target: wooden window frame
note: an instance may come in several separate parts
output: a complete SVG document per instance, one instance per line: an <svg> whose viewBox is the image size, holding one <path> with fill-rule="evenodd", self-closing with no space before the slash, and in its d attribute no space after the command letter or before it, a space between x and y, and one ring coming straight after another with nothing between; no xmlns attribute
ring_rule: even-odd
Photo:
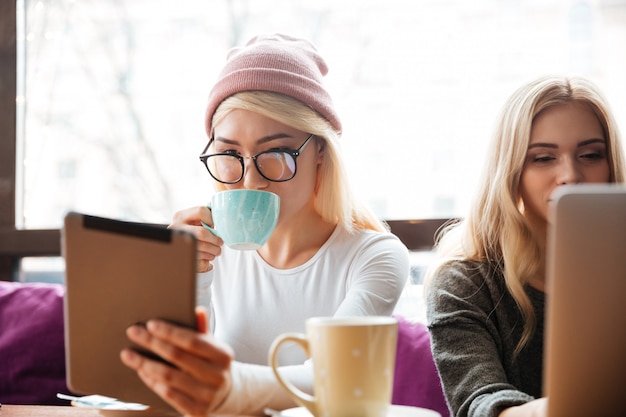
<svg viewBox="0 0 626 417"><path fill-rule="evenodd" d="M16 148L17 144L16 129L16 93L17 55L16 32L17 27L16 14L16 0L0 1L0 183L0 280L13 280L17 271L20 258L30 256L60 256L60 230L19 230L15 228L16 220L15 205L16 199Z"/></svg>

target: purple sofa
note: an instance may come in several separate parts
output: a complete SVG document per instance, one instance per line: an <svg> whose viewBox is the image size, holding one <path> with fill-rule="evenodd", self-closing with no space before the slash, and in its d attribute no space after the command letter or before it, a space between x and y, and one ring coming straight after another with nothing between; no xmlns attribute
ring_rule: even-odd
<svg viewBox="0 0 626 417"><path fill-rule="evenodd" d="M0 282L0 403L11 404L38 404L67 405L67 401L57 400L56 393L71 393L66 385L63 318L63 302L64 286L59 284ZM428 330L423 324L413 322L396 315L399 322L398 346L394 380L393 404L409 405L432 409L439 412L444 417L450 417L430 349L430 340Z"/></svg>
<svg viewBox="0 0 626 417"><path fill-rule="evenodd" d="M67 401L57 400L56 393L70 393L65 383L65 368L63 314L63 301L64 287L58 284L30 283L0 282L0 404L28 404L67 405Z"/></svg>
<svg viewBox="0 0 626 417"><path fill-rule="evenodd" d="M437 369L432 354L430 346L430 335L426 326L422 323L409 320L401 316L395 316L399 323L397 348L392 399L392 404L415 406L434 410L440 413L442 417L450 417L450 412L446 403Z"/></svg>

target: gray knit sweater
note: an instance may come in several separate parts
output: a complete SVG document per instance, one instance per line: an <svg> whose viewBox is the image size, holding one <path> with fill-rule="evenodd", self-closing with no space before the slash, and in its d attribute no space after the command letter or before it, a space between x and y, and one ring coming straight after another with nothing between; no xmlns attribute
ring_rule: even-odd
<svg viewBox="0 0 626 417"><path fill-rule="evenodd" d="M525 403L542 395L542 367L545 294L529 286L525 288L534 308L537 320L537 328L532 339L516 359L513 354L522 332L523 324L521 314L515 302L506 288L500 269L484 264L466 261L453 263L441 270L432 282L427 295L427 313L435 361L442 379L445 395L455 417L496 417L504 408Z"/></svg>

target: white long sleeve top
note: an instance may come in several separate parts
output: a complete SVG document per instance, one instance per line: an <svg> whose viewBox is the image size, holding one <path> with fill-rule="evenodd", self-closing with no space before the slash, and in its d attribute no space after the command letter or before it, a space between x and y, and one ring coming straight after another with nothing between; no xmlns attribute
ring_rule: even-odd
<svg viewBox="0 0 626 417"><path fill-rule="evenodd" d="M216 338L229 344L235 352L235 361L232 365L233 387L229 395L216 411L220 414L262 415L265 407L280 409L294 407L294 403L277 382L268 364L269 347L277 336L286 332L305 332L306 318L317 316L391 315L409 277L408 249L393 234L362 230L351 233L338 226L330 237L312 258L302 265L289 269L277 269L265 262L256 251L239 251L224 247L221 256L215 260L213 271L199 275L199 301L209 307L211 330ZM282 347L278 359L283 375L301 389L312 393L312 372L301 349L288 343Z"/></svg>

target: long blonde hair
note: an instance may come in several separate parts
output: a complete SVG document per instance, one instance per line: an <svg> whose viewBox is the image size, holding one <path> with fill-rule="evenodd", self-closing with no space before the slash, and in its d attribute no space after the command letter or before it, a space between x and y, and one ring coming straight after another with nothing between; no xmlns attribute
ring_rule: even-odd
<svg viewBox="0 0 626 417"><path fill-rule="evenodd" d="M266 91L246 91L238 93L227 98L218 106L213 117L212 126L218 125L227 114L237 109L241 109L251 111L272 119L298 130L312 134L324 143L319 185L315 198L315 208L325 221L331 224L339 224L351 232L354 228L367 229L383 232L388 230L383 222L379 219L363 204L355 199L350 186L338 143L340 135L325 118L310 107L299 101L283 94ZM223 190L224 185L217 182L216 187Z"/></svg>
<svg viewBox="0 0 626 417"><path fill-rule="evenodd" d="M519 184L529 143L532 124L536 116L544 110L552 106L574 102L584 103L594 112L603 130L606 140L611 182L625 182L624 154L616 124L605 99L596 87L586 79L578 77L542 77L520 88L509 98L501 112L497 126L488 151L488 156L478 187L478 192L471 205L468 216L458 223L448 226L438 234L437 259L427 273L427 282L435 278L439 269L455 260L471 260L494 265L501 269L507 288L517 304L524 319L524 328L515 352L516 356L530 339L536 327L536 318L530 301L524 290L524 286L530 278L542 271L545 260L541 247L524 216L519 189Z"/></svg>

